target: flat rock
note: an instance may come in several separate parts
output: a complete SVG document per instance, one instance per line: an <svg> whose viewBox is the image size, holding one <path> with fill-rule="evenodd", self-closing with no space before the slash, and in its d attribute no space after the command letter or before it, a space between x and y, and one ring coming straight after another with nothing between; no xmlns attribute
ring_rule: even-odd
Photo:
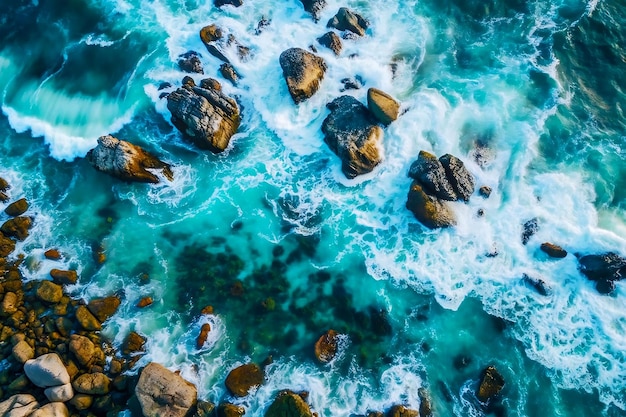
<svg viewBox="0 0 626 417"><path fill-rule="evenodd" d="M7 417L27 417L34 411L39 408L39 404L35 398L35 397L29 394L17 394L10 397L6 400L0 403L0 416Z"/></svg>
<svg viewBox="0 0 626 417"><path fill-rule="evenodd" d="M426 193L418 181L413 181L408 196L406 206L415 216L421 223L430 228L437 228L450 227L456 225L456 218L452 210L445 201L440 200Z"/></svg>
<svg viewBox="0 0 626 417"><path fill-rule="evenodd" d="M420 151L417 159L412 164L409 170L409 176L419 182L425 192L443 200L453 201L457 200L457 195L454 190L447 177L445 168L435 155L426 151Z"/></svg>
<svg viewBox="0 0 626 417"><path fill-rule="evenodd" d="M24 365L24 370L27 376L34 385L44 388L64 385L70 382L70 377L65 366L57 353L49 353L27 361Z"/></svg>
<svg viewBox="0 0 626 417"><path fill-rule="evenodd" d="M75 390L80 393L92 395L104 395L109 393L111 380L104 374L99 372L94 373L80 375L73 381L72 385Z"/></svg>
<svg viewBox="0 0 626 417"><path fill-rule="evenodd" d="M332 50L337 57L340 53L343 46L340 38L334 31L330 31L318 38L317 39L318 43Z"/></svg>
<svg viewBox="0 0 626 417"><path fill-rule="evenodd" d="M66 405L62 402L52 402L45 405L33 412L29 417L69 417L69 411Z"/></svg>
<svg viewBox="0 0 626 417"><path fill-rule="evenodd" d="M115 314L121 303L120 297L115 296L110 296L102 298L97 298L90 301L87 305L88 310L102 323Z"/></svg>
<svg viewBox="0 0 626 417"><path fill-rule="evenodd" d="M368 88L367 98L368 108L379 121L385 125L388 125L398 118L400 110L400 103L390 95L376 88Z"/></svg>
<svg viewBox="0 0 626 417"><path fill-rule="evenodd" d="M178 375L171 371L156 363L149 363L142 371L138 382L135 389L135 393L140 404L145 417L185 417L197 403L197 391L195 386Z"/></svg>
<svg viewBox="0 0 626 417"><path fill-rule="evenodd" d="M349 31L359 36L364 36L365 32L369 25L368 21L358 14L345 7L341 7L335 16L329 20L326 27L332 27L342 31Z"/></svg>
<svg viewBox="0 0 626 417"><path fill-rule="evenodd" d="M483 371L483 375L477 392L477 396L480 401L485 402L491 399L495 396L501 391L505 384L504 378L499 373L494 366L489 366Z"/></svg>
<svg viewBox="0 0 626 417"><path fill-rule="evenodd" d="M322 124L322 131L325 135L324 140L329 147L342 161L342 171L346 177L351 179L357 176L371 172L382 160L382 144L383 132L381 128L373 122L371 114L367 108L352 96L343 95L335 99L326 105L331 111Z"/></svg>
<svg viewBox="0 0 626 417"><path fill-rule="evenodd" d="M69 347L70 352L71 352L82 366L87 366L94 358L95 350L95 346L93 342L88 338L84 336L76 334L72 334L70 338Z"/></svg>
<svg viewBox="0 0 626 417"><path fill-rule="evenodd" d="M73 387L72 389L72 384L68 383L63 385L52 387L46 388L44 391L45 396L49 401L54 402L64 402L69 401L73 398L74 394Z"/></svg>
<svg viewBox="0 0 626 417"><path fill-rule="evenodd" d="M22 198L8 205L4 210L6 214L12 217L20 216L28 210L29 206L28 201L24 198Z"/></svg>
<svg viewBox="0 0 626 417"><path fill-rule="evenodd" d="M230 393L236 396L241 397L246 396L253 387L257 387L263 384L264 380L264 373L258 365L254 363L249 363L240 366L230 371L226 379L225 384Z"/></svg>
<svg viewBox="0 0 626 417"><path fill-rule="evenodd" d="M446 176L456 195L458 200L469 201L470 196L474 193L475 187L474 177L467 169L462 161L458 158L450 154L445 154L438 159L444 168Z"/></svg>
<svg viewBox="0 0 626 417"><path fill-rule="evenodd" d="M555 258L563 258L567 256L567 251L565 250L561 247L557 245L553 244L549 242L545 242L541 244L540 249L549 256Z"/></svg>
<svg viewBox="0 0 626 417"><path fill-rule="evenodd" d="M55 283L62 285L72 285L76 283L78 279L77 271L73 270L67 270L53 269L50 271L50 275Z"/></svg>
<svg viewBox="0 0 626 417"><path fill-rule="evenodd" d="M152 183L159 183L159 178L148 169L160 170L167 179L173 180L173 176L170 165L164 162L141 148L129 142L121 140L110 135L105 135L98 138L98 145L87 153L87 159L96 170L106 173L112 176L125 181Z"/></svg>
<svg viewBox="0 0 626 417"><path fill-rule="evenodd" d="M295 103L298 104L308 99L317 92L324 77L327 66L323 59L301 48L290 48L281 53L279 60L288 89L291 96Z"/></svg>

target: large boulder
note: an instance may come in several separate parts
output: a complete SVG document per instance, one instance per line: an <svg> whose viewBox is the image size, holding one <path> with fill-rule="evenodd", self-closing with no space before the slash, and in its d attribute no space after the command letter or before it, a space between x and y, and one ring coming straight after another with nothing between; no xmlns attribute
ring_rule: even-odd
<svg viewBox="0 0 626 417"><path fill-rule="evenodd" d="M58 354L54 353L49 353L27 361L24 365L24 370L27 376L34 385L44 388L64 385L70 382L70 377L64 364Z"/></svg>
<svg viewBox="0 0 626 417"><path fill-rule="evenodd" d="M43 280L39 285L36 291L37 298L45 302L50 303L56 303L60 302L63 296L63 288L59 285L47 280Z"/></svg>
<svg viewBox="0 0 626 417"><path fill-rule="evenodd" d="M377 119L383 124L388 125L399 117L400 103L388 94L376 88L368 88L367 97L368 108Z"/></svg>
<svg viewBox="0 0 626 417"><path fill-rule="evenodd" d="M265 417L314 417L307 403L297 394L288 390L280 392L265 413Z"/></svg>
<svg viewBox="0 0 626 417"><path fill-rule="evenodd" d="M167 107L172 115L172 123L200 149L207 149L214 153L222 152L228 147L231 137L236 133L241 121L239 108L235 100L227 96L219 90L188 86L184 86L169 94L167 98Z"/></svg>
<svg viewBox="0 0 626 417"><path fill-rule="evenodd" d="M326 0L300 0L304 7L307 12L311 13L315 21L318 21L322 10L327 4Z"/></svg>
<svg viewBox="0 0 626 417"><path fill-rule="evenodd" d="M159 178L147 169L154 169L161 170L164 176L171 181L173 177L170 165L160 160L144 150L140 147L114 137L110 135L105 135L98 138L98 145L87 153L87 159L95 169L125 181L155 183L159 183Z"/></svg>
<svg viewBox="0 0 626 417"><path fill-rule="evenodd" d="M452 201L457 200L457 195L454 190L447 177L445 168L435 155L423 150L419 152L418 158L414 161L410 167L408 175L420 183L426 192L440 199Z"/></svg>
<svg viewBox="0 0 626 417"><path fill-rule="evenodd" d="M39 404L34 396L27 394L17 394L10 397L6 400L0 403L0 416L7 417L26 417L39 408Z"/></svg>
<svg viewBox="0 0 626 417"><path fill-rule="evenodd" d="M335 16L329 20L327 27L332 27L342 31L349 31L360 36L364 36L365 32L369 25L369 22L361 16L345 7L341 7Z"/></svg>
<svg viewBox="0 0 626 417"><path fill-rule="evenodd" d="M28 210L29 206L28 201L24 198L22 198L8 205L5 209L5 213L12 217L20 216Z"/></svg>
<svg viewBox="0 0 626 417"><path fill-rule="evenodd" d="M231 370L226 379L225 384L230 393L236 396L241 397L246 396L252 388L260 386L264 381L264 372L256 363L248 363Z"/></svg>
<svg viewBox="0 0 626 417"><path fill-rule="evenodd" d="M418 181L413 181L410 189L408 195L406 206L415 216L421 223L430 228L440 228L453 226L457 223L454 213L444 200L442 201L426 193Z"/></svg>
<svg viewBox="0 0 626 417"><path fill-rule="evenodd" d="M467 169L462 161L458 158L450 154L445 154L439 158L439 161L442 165L445 171L448 181L452 187L456 195L458 200L468 201L470 197L474 192L475 188L475 184L473 176Z"/></svg>
<svg viewBox="0 0 626 417"><path fill-rule="evenodd" d="M279 58L279 62L290 94L295 103L298 104L306 100L316 93L324 76L327 66L323 59L301 48L291 48L282 52Z"/></svg>
<svg viewBox="0 0 626 417"><path fill-rule="evenodd" d="M482 378L477 392L477 396L480 401L484 402L488 401L494 397L501 391L505 384L504 378L499 373L494 366L488 366L483 372Z"/></svg>
<svg viewBox="0 0 626 417"><path fill-rule="evenodd" d="M322 123L322 131L325 135L324 140L329 147L342 161L342 172L350 179L363 174L371 172L382 160L381 142L383 137L383 131L380 126L375 124L368 109L352 96L343 95L335 99L327 105L331 112Z"/></svg>
<svg viewBox="0 0 626 417"><path fill-rule="evenodd" d="M19 217L12 218L8 220L0 226L0 230L5 236L9 237L13 237L19 240L23 240L27 238L29 234L29 230L32 224L31 218L27 216L17 216Z"/></svg>
<svg viewBox="0 0 626 417"><path fill-rule="evenodd" d="M142 371L138 382L135 389L135 393L145 417L185 417L197 403L197 391L195 386L178 375L171 371L156 363L150 363Z"/></svg>
<svg viewBox="0 0 626 417"><path fill-rule="evenodd" d="M94 355L96 351L96 348L93 342L88 338L84 336L76 334L70 336L69 349L70 351L81 365L86 366L94 360Z"/></svg>
<svg viewBox="0 0 626 417"><path fill-rule="evenodd" d="M335 357L338 348L339 334L333 329L329 330L319 338L315 344L314 350L317 360L323 363L329 362Z"/></svg>

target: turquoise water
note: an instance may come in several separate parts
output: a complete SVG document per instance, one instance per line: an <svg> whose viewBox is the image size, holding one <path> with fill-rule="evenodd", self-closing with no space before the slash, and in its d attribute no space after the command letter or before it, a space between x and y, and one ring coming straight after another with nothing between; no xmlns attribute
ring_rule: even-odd
<svg viewBox="0 0 626 417"><path fill-rule="evenodd" d="M0 85L2 92L0 175L13 184L12 197L27 196L37 220L30 238L18 246L31 254L23 272L31 279L42 279L55 264L43 259L43 250L54 245L69 255L63 266L79 269L81 279L71 292L86 299L123 291L124 303L103 331L118 345L130 329L148 336L148 353L137 366L157 360L197 384L201 398L216 402L228 397L222 382L230 369L239 363L273 356L266 384L250 397L233 400L246 406L246 415L261 416L278 389L309 390L312 407L322 416L361 414L399 403L419 407L418 388L428 387L438 416L626 415L626 320L623 282L612 296L601 296L578 271L574 253L626 252L624 87L623 8L619 2L502 2L330 1L316 25L295 0L276 5L248 0L243 7L218 9L200 1L14 2L1 14ZM234 65L243 77L237 88L223 81L224 91L237 97L243 109L243 124L226 153L217 156L193 149L172 126L158 87L164 80L178 86L184 74L177 69L176 57L190 49L201 53L206 76L218 77L219 62L205 51L197 31L215 22L252 50L251 60ZM357 76L400 99L406 112L384 132L384 162L371 175L346 181L336 158L323 142L320 126L327 113L324 104L341 94L341 78ZM479 184L494 188L488 201L475 194L468 204L454 203L458 227L434 231L424 229L404 207L409 186L408 168L422 148L439 155L449 152L463 159ZM307 47L326 31L323 23L345 4L372 21L365 39L345 40L342 55L318 48L330 68L318 94L296 108L289 97L278 62L279 53L292 46ZM174 183L126 184L95 171L83 158L100 135L109 133L142 146L174 166ZM484 410L472 395L482 369L494 363L507 380L500 408ZM314 341L330 327L347 335L339 357L329 365L317 365L313 355ZM538 248L544 240L560 244L572 254L562 260L548 259ZM553 290L549 297L540 296L522 282L523 273L543 279ZM540 228L525 247L521 242L522 224L537 217ZM194 339L206 321L212 324L209 342L199 351ZM136 309L136 301L149 294L157 301L147 309ZM96 265L92 252L102 245L108 261ZM272 22L259 36L254 30L263 15ZM215 315L199 315L205 305L213 305ZM349 92L364 102L366 88ZM461 356L470 359L466 367L455 366Z"/></svg>

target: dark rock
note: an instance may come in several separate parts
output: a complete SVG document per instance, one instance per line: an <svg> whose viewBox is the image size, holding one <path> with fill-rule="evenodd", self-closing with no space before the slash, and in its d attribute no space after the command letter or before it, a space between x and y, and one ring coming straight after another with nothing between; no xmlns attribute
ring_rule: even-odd
<svg viewBox="0 0 626 417"><path fill-rule="evenodd" d="M8 215L12 217L20 216L28 210L29 206L28 202L25 198L21 198L7 206L4 211Z"/></svg>
<svg viewBox="0 0 626 417"><path fill-rule="evenodd" d="M492 192L492 191L491 187L487 186L481 186L479 189L479 195L483 197L484 198L489 198Z"/></svg>
<svg viewBox="0 0 626 417"><path fill-rule="evenodd" d="M173 87L172 86L172 84L168 82L163 82L159 85L158 90L159 91Z"/></svg>
<svg viewBox="0 0 626 417"><path fill-rule="evenodd" d="M383 130L373 122L370 113L366 107L353 97L349 96L340 96L327 105L331 112L322 123L322 131L325 135L324 140L329 147L342 161L342 170L346 177L351 179L357 176L371 172L382 160L381 143L383 136Z"/></svg>
<svg viewBox="0 0 626 417"><path fill-rule="evenodd" d="M557 245L547 242L541 244L540 249L551 257L556 258L563 258L567 256L567 251L565 250L561 247Z"/></svg>
<svg viewBox="0 0 626 417"><path fill-rule="evenodd" d="M182 86L194 87L196 86L195 81L192 77L188 76L184 76L186 77L183 77L182 82L181 81ZM169 96L169 93L168 94Z"/></svg>
<svg viewBox="0 0 626 417"><path fill-rule="evenodd" d="M5 192L1 191L0 192L0 202L6 203L7 202L11 199L10 198Z"/></svg>
<svg viewBox="0 0 626 417"><path fill-rule="evenodd" d="M527 284L536 290L540 294L544 296L549 296L552 292L552 290L548 284L546 284L544 280L531 277L524 273L522 278L523 282Z"/></svg>
<svg viewBox="0 0 626 417"><path fill-rule="evenodd" d="M418 396L420 400L419 415L421 417L432 417L433 415L431 401L429 392L424 388L418 388Z"/></svg>
<svg viewBox="0 0 626 417"><path fill-rule="evenodd" d="M0 226L0 230L5 236L10 237L14 237L19 240L23 240L27 238L29 234L29 230L31 226L32 222L30 217L23 216L19 216L8 220Z"/></svg>
<svg viewBox="0 0 626 417"><path fill-rule="evenodd" d="M483 402L487 402L493 398L501 391L505 384L504 378L501 376L494 366L489 366L484 370L481 382L478 389L477 394L478 399Z"/></svg>
<svg viewBox="0 0 626 417"><path fill-rule="evenodd" d="M372 113L383 125L388 125L399 117L400 103L388 94L376 88L368 88L367 98L368 108Z"/></svg>
<svg viewBox="0 0 626 417"><path fill-rule="evenodd" d="M264 381L264 372L256 363L249 363L240 366L230 371L226 379L225 384L230 393L238 397L243 397L247 395L252 388L262 385Z"/></svg>
<svg viewBox="0 0 626 417"><path fill-rule="evenodd" d="M207 149L215 153L223 152L227 147L231 138L236 132L240 123L240 117L239 108L233 99L225 95L220 91L195 87L191 88L183 87L169 94L167 106L172 115L172 122L184 135L192 140L195 145L202 149Z"/></svg>
<svg viewBox="0 0 626 417"><path fill-rule="evenodd" d="M214 412L215 406L213 403L207 401L199 400L198 401L196 407L196 412L193 417L212 417Z"/></svg>
<svg viewBox="0 0 626 417"><path fill-rule="evenodd" d="M363 81L361 77L357 75L356 77L352 78L345 78L341 80L343 87L340 91L352 90L356 90L360 89L363 85Z"/></svg>
<svg viewBox="0 0 626 417"><path fill-rule="evenodd" d="M415 216L421 223L430 228L434 228L449 227L455 225L456 221L454 213L445 202L438 199L426 193L418 181L413 181L408 196L406 206Z"/></svg>
<svg viewBox="0 0 626 417"><path fill-rule="evenodd" d="M485 210L481 208L477 210L477 216L479 217L483 217L485 213L484 211Z"/></svg>
<svg viewBox="0 0 626 417"><path fill-rule="evenodd" d="M386 417L418 417L420 413L416 410L410 409L403 405L394 405L386 412Z"/></svg>
<svg viewBox="0 0 626 417"><path fill-rule="evenodd" d="M9 190L10 189L10 185L9 184L4 178L0 177L0 191L5 192Z"/></svg>
<svg viewBox="0 0 626 417"><path fill-rule="evenodd" d="M315 355L318 361L325 363L330 362L335 356L337 352L338 336L340 335L333 329L329 330L319 338L315 344Z"/></svg>
<svg viewBox="0 0 626 417"><path fill-rule="evenodd" d="M129 181L153 183L159 183L159 178L147 169L159 169L168 180L173 180L173 175L169 164L165 163L141 148L128 142L120 140L110 135L99 137L97 147L89 151L87 155L87 159L95 169L125 181Z"/></svg>
<svg viewBox="0 0 626 417"><path fill-rule="evenodd" d="M626 258L620 256L612 252L607 252L609 253L588 255L583 256L578 259L579 267L580 271L591 280L619 280L623 278L626 273Z"/></svg>
<svg viewBox="0 0 626 417"><path fill-rule="evenodd" d="M230 61L224 54L222 51L223 46L220 42L223 38L223 30L216 25L213 24L208 26L204 27L200 30L200 37L208 52L212 55L224 62L229 63Z"/></svg>
<svg viewBox="0 0 626 417"><path fill-rule="evenodd" d="M327 67L323 59L301 48L291 48L282 52L279 59L285 80L290 94L295 103L298 104L306 100L316 93L324 76Z"/></svg>
<svg viewBox="0 0 626 417"><path fill-rule="evenodd" d="M600 294L607 295L612 293L615 289L616 288L615 281L611 280L597 280L595 285L596 289Z"/></svg>
<svg viewBox="0 0 626 417"><path fill-rule="evenodd" d="M194 51L189 51L179 56L178 63L181 70L185 72L194 73L204 74L203 67L198 53Z"/></svg>
<svg viewBox="0 0 626 417"><path fill-rule="evenodd" d="M122 346L122 352L126 355L132 355L136 353L143 352L146 341L146 338L133 331L128 334Z"/></svg>
<svg viewBox="0 0 626 417"><path fill-rule="evenodd" d="M232 5L236 7L239 7L243 5L243 1L241 0L214 0L214 3L216 7L221 7L225 5Z"/></svg>
<svg viewBox="0 0 626 417"><path fill-rule="evenodd" d="M452 201L457 200L457 195L454 190L447 177L445 169L440 161L432 154L422 150L419 154L417 160L412 163L408 175L420 183L423 187L424 191L440 199Z"/></svg>
<svg viewBox="0 0 626 417"><path fill-rule="evenodd" d="M280 392L265 413L265 417L314 417L307 403L297 394L288 390Z"/></svg>
<svg viewBox="0 0 626 417"><path fill-rule="evenodd" d="M450 154L446 154L439 158L439 159L445 170L447 178L457 196L457 199L462 199L467 202L475 189L474 179L471 173L466 168L463 162L458 158Z"/></svg>
<svg viewBox="0 0 626 417"><path fill-rule="evenodd" d="M522 238L522 242L525 246L526 245L530 239L539 229L538 221L536 217L525 222L523 226Z"/></svg>
<svg viewBox="0 0 626 417"><path fill-rule="evenodd" d="M322 10L326 5L326 0L300 0L304 7L307 12L311 13L315 21L318 21L320 14Z"/></svg>
<svg viewBox="0 0 626 417"><path fill-rule="evenodd" d="M229 63L223 63L220 67L219 69L220 73L225 79L229 80L232 84L236 86L238 83L240 77L239 76L234 67Z"/></svg>
<svg viewBox="0 0 626 417"><path fill-rule="evenodd" d="M92 314L101 322L104 322L114 314L120 306L121 302L120 298L116 296L109 296L107 297L94 299L90 301L87 305L87 307Z"/></svg>
<svg viewBox="0 0 626 417"><path fill-rule="evenodd" d="M9 238L4 236L4 234L0 232L0 258L4 258L6 257L14 251L15 247L15 241Z"/></svg>
<svg viewBox="0 0 626 417"><path fill-rule="evenodd" d="M349 31L360 36L364 36L365 32L369 25L368 21L358 14L344 7L341 7L336 15L328 22L327 27L332 27L342 31Z"/></svg>
<svg viewBox="0 0 626 417"><path fill-rule="evenodd" d="M245 409L241 406L229 403L223 403L218 406L217 411L217 417L242 417L245 413Z"/></svg>
<svg viewBox="0 0 626 417"><path fill-rule="evenodd" d="M325 34L317 39L318 43L332 50L334 54L338 56L342 49L342 44L341 40L337 34L332 31L330 31Z"/></svg>
<svg viewBox="0 0 626 417"><path fill-rule="evenodd" d="M256 35L260 35L266 28L270 26L271 22L271 21L264 16L263 16L259 22L258 23L255 32Z"/></svg>
<svg viewBox="0 0 626 417"><path fill-rule="evenodd" d="M169 94L170 93L164 92L163 92L159 94L159 99L167 98Z"/></svg>

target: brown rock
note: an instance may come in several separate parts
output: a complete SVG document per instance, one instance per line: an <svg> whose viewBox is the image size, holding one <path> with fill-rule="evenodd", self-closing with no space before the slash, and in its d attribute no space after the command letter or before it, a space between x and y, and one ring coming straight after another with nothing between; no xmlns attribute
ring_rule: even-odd
<svg viewBox="0 0 626 417"><path fill-rule="evenodd" d="M318 360L323 363L330 362L335 356L337 352L337 348L338 338L339 334L334 330L330 329L315 342L315 355Z"/></svg>
<svg viewBox="0 0 626 417"><path fill-rule="evenodd" d="M557 245L547 242L541 244L540 249L551 257L556 258L563 258L567 256L567 251L565 250L561 247Z"/></svg>
<svg viewBox="0 0 626 417"><path fill-rule="evenodd" d="M13 314L17 311L18 307L18 298L16 294L12 292L6 292L0 306L0 315L5 316L9 316Z"/></svg>
<svg viewBox="0 0 626 417"><path fill-rule="evenodd" d="M245 413L245 409L241 406L236 405L229 403L223 403L218 406L217 411L217 417L242 417Z"/></svg>
<svg viewBox="0 0 626 417"><path fill-rule="evenodd" d="M12 351L13 356L17 362L22 364L29 360L34 358L35 353L33 348L24 340L14 345Z"/></svg>
<svg viewBox="0 0 626 417"><path fill-rule="evenodd" d="M80 325L86 330L101 330L101 324L93 315L87 308L86 306L80 305L76 310L76 318Z"/></svg>
<svg viewBox="0 0 626 417"><path fill-rule="evenodd" d="M3 233L0 232L0 258L4 258L11 254L14 251L15 247L15 242L11 239L7 237L5 237Z"/></svg>
<svg viewBox="0 0 626 417"><path fill-rule="evenodd" d="M220 83L216 80L212 78L208 78L206 79L202 79L200 82L200 87L204 89L209 89L217 91L221 91L222 87Z"/></svg>
<svg viewBox="0 0 626 417"><path fill-rule="evenodd" d="M318 43L332 50L337 57L342 49L342 44L341 40L337 34L332 31L330 31L325 34L317 39Z"/></svg>
<svg viewBox="0 0 626 417"><path fill-rule="evenodd" d="M419 415L418 411L411 409L410 409L403 405L395 405L390 408L387 413L387 417L418 417Z"/></svg>
<svg viewBox="0 0 626 417"><path fill-rule="evenodd" d="M280 392L265 413L265 417L314 417L307 403L297 394L292 391L286 390Z"/></svg>
<svg viewBox="0 0 626 417"><path fill-rule="evenodd" d="M109 297L94 299L90 301L87 305L87 307L92 314L101 322L104 322L116 312L122 301L116 296L109 296Z"/></svg>
<svg viewBox="0 0 626 417"><path fill-rule="evenodd" d="M489 400L495 396L501 391L505 384L504 378L501 376L494 366L489 366L484 370L481 382L478 389L477 396L480 401L485 402Z"/></svg>
<svg viewBox="0 0 626 417"><path fill-rule="evenodd" d="M296 104L303 102L315 94L318 90L325 73L327 66L323 59L301 48L290 48L281 53L279 60L290 95Z"/></svg>
<svg viewBox="0 0 626 417"><path fill-rule="evenodd" d="M44 252L44 256L46 259L53 260L57 260L61 259L61 255L59 251L56 249L49 249Z"/></svg>
<svg viewBox="0 0 626 417"><path fill-rule="evenodd" d="M246 396L252 388L260 386L264 381L264 373L258 365L253 363L249 363L240 366L230 371L225 382L227 388L231 394L240 397Z"/></svg>
<svg viewBox="0 0 626 417"><path fill-rule="evenodd" d="M158 364L154 363L149 363L142 371L138 382L135 389L135 394L140 404L144 416L149 417L165 416L170 417L185 417L197 403L197 391L195 386L178 375Z"/></svg>
<svg viewBox="0 0 626 417"><path fill-rule="evenodd" d="M95 395L103 395L109 393L110 380L104 373L91 373L89 374L83 374L77 377L72 383L74 390L80 393Z"/></svg>
<svg viewBox="0 0 626 417"><path fill-rule="evenodd" d="M420 400L419 415L421 417L432 417L433 415L431 403L430 396L427 390L423 388L418 388L418 396Z"/></svg>
<svg viewBox="0 0 626 417"><path fill-rule="evenodd" d="M124 354L128 355L139 352L143 352L146 341L145 337L144 337L133 331L132 330L127 337L122 347L122 350Z"/></svg>
<svg viewBox="0 0 626 417"><path fill-rule="evenodd" d="M214 311L213 306L212 306L208 305L210 306L206 306L201 310L201 314L205 315L209 315L214 313Z"/></svg>
<svg viewBox="0 0 626 417"><path fill-rule="evenodd" d="M408 196L406 206L415 216L421 223L430 228L450 227L456 224L454 212L449 208L445 202L427 194L423 190L419 182L413 180Z"/></svg>
<svg viewBox="0 0 626 417"><path fill-rule="evenodd" d="M153 302L153 301L152 297L148 296L145 296L147 297L143 297L137 304L137 307L140 308L144 308L152 304Z"/></svg>
<svg viewBox="0 0 626 417"><path fill-rule="evenodd" d="M77 271L73 270L65 270L53 269L50 271L50 275L57 284L64 285L68 285L75 284L78 278Z"/></svg>
<svg viewBox="0 0 626 417"><path fill-rule="evenodd" d="M95 346L93 342L88 338L84 336L73 334L70 338L69 346L69 350L73 353L77 360L82 366L86 367L89 363L93 361L95 352Z"/></svg>
<svg viewBox="0 0 626 417"><path fill-rule="evenodd" d="M369 24L363 17L345 7L341 7L335 16L328 22L327 27L332 27L342 31L349 31L359 36L364 36Z"/></svg>
<svg viewBox="0 0 626 417"><path fill-rule="evenodd" d="M233 66L229 63L224 63L220 66L219 70L221 75L227 80L228 80L235 86L237 85L240 77L239 75Z"/></svg>
<svg viewBox="0 0 626 417"><path fill-rule="evenodd" d="M63 296L63 290L61 286L54 283L52 281L44 280L39 285L36 292L37 297L41 300L45 302L54 304L60 302Z"/></svg>
<svg viewBox="0 0 626 417"><path fill-rule="evenodd" d="M7 191L10 189L10 185L9 184L4 178L0 177L0 191Z"/></svg>
<svg viewBox="0 0 626 417"><path fill-rule="evenodd" d="M24 216L19 216L8 220L0 226L0 230L5 236L18 238L16 239L20 240L24 240L29 234L29 230L32 224L32 220L28 217Z"/></svg>
<svg viewBox="0 0 626 417"><path fill-rule="evenodd" d="M203 27L200 31L200 37L202 42L206 45L219 40L223 38L223 33L221 29L217 25L214 24Z"/></svg>
<svg viewBox="0 0 626 417"><path fill-rule="evenodd" d="M394 121L398 118L400 109L400 103L388 94L376 88L369 88L367 95L367 100L368 108L377 119L383 124L387 125Z"/></svg>
<svg viewBox="0 0 626 417"><path fill-rule="evenodd" d="M197 338L196 343L196 345L197 349L201 349L204 345L208 337L209 331L210 333L211 328L209 323L206 323L202 325L200 333Z"/></svg>
<svg viewBox="0 0 626 417"><path fill-rule="evenodd" d="M86 394L78 393L80 394L76 394L70 401L70 404L74 406L76 409L80 411L89 409L93 403L93 396Z"/></svg>
<svg viewBox="0 0 626 417"><path fill-rule="evenodd" d="M28 201L24 198L22 198L12 203L5 208L5 213L12 217L20 216L28 210L29 206Z"/></svg>

